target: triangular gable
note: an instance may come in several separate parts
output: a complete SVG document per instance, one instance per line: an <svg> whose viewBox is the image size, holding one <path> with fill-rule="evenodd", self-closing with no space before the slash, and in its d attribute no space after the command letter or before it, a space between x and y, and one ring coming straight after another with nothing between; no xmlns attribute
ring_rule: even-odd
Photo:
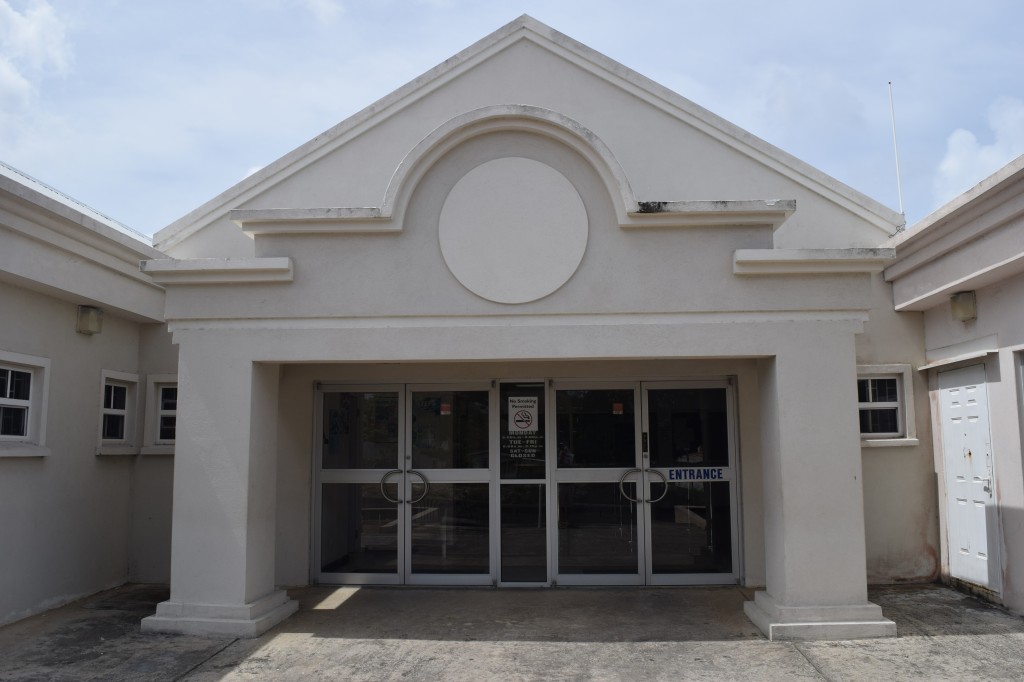
<svg viewBox="0 0 1024 682"><path fill-rule="evenodd" d="M225 215L229 211L310 165L459 76L522 40L526 40L566 59L589 72L624 90L719 142L843 208L879 230L881 239L892 233L901 222L899 214L663 86L528 16L523 15L410 82L248 177L160 231L154 237L154 244L166 251ZM664 200L672 197L637 197L644 200Z"/></svg>

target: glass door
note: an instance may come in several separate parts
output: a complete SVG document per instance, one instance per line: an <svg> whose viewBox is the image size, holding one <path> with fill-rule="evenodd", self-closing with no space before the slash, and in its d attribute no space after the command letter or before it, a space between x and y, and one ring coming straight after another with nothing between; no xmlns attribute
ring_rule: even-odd
<svg viewBox="0 0 1024 682"><path fill-rule="evenodd" d="M643 554L644 520L638 495L642 488L643 476L639 458L637 388L635 383L557 384L554 389L554 410L555 432L551 501L556 528L552 551L557 565L555 582L561 585L622 585L643 584Z"/></svg>
<svg viewBox="0 0 1024 682"><path fill-rule="evenodd" d="M477 387L461 385L457 387L431 386L413 386L408 389L407 431L408 439L405 473L407 480L405 522L408 529L405 557L406 583L472 585L491 584L493 560L490 539L490 496L491 486L490 457L490 388L486 385Z"/></svg>
<svg viewBox="0 0 1024 682"><path fill-rule="evenodd" d="M732 386L724 382L682 382L674 384L649 383L643 385L643 459L645 499L649 501L644 507L647 583L653 585L704 584L732 584L738 581L738 539Z"/></svg>
<svg viewBox="0 0 1024 682"><path fill-rule="evenodd" d="M400 427L403 423L401 387L392 386L354 387L322 392L318 428L322 441L318 456L317 519L316 567L318 580L323 582L366 584L396 584L401 582L404 553L402 513L411 487L418 496L424 487L407 484L403 471Z"/></svg>
<svg viewBox="0 0 1024 682"><path fill-rule="evenodd" d="M317 576L320 582L355 584L491 584L495 564L490 539L491 498L490 435L491 392L489 386L346 386L320 392L319 431L323 437L319 454Z"/></svg>

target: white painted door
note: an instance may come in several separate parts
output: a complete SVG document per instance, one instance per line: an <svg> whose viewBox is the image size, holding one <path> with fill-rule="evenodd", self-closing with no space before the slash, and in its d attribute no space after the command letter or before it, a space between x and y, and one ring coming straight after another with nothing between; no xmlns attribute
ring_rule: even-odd
<svg viewBox="0 0 1024 682"><path fill-rule="evenodd" d="M1001 588L995 511L991 441L984 365L980 364L939 373L940 402L947 513L947 535L951 576L999 592Z"/></svg>

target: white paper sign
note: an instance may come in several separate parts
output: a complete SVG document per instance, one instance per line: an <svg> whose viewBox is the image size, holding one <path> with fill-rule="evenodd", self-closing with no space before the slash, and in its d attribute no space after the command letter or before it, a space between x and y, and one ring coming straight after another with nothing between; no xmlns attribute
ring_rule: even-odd
<svg viewBox="0 0 1024 682"><path fill-rule="evenodd" d="M509 421L508 428L510 434L519 433L534 433L538 431L538 396L515 397L509 396L509 402L508 417Z"/></svg>

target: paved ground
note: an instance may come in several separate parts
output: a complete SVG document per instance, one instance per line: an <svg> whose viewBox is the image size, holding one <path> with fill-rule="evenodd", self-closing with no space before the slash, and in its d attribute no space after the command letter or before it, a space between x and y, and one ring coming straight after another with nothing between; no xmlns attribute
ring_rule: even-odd
<svg viewBox="0 0 1024 682"><path fill-rule="evenodd" d="M521 590L381 588L308 588L294 592L302 604L299 613L256 640L241 640L141 634L138 621L166 597L166 590L147 586L124 586L0 629L0 680L188 680L194 682L249 680L847 680L1024 680L1024 620L940 586L874 588L871 597L899 627L896 639L792 644L767 642L742 614L742 601L751 595L740 588L600 589Z"/></svg>

